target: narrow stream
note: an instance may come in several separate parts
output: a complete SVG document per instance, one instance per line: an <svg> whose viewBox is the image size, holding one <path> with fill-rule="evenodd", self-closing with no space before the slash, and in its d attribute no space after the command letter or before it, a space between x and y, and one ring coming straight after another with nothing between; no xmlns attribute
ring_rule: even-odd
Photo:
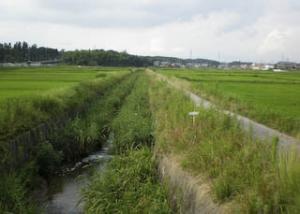
<svg viewBox="0 0 300 214"><path fill-rule="evenodd" d="M45 213L50 214L78 214L83 213L83 203L81 200L81 191L84 186L87 185L90 177L95 170L98 172L103 170L107 162L111 157L108 153L113 140L113 135L111 134L106 144L101 151L94 153L83 159L79 162L75 164L73 168L66 170L66 174L62 176L58 176L52 179L48 187L47 200L44 205Z"/></svg>

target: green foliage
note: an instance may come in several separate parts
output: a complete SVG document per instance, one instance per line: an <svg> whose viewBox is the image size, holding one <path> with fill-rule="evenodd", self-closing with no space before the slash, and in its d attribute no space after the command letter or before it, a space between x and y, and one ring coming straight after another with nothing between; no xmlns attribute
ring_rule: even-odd
<svg viewBox="0 0 300 214"><path fill-rule="evenodd" d="M51 137L50 142L54 145L56 150L63 151L65 159L66 160L70 161L78 159L81 155L86 155L90 152L95 150L95 148L100 147L102 143L106 140L110 132L109 125L118 112L118 111L122 104L122 101L130 92L136 79L137 74L134 73L121 82L114 88L110 88L104 92L104 94L99 100L92 104L86 113L80 116L78 116L73 120L69 122L65 128L61 131L57 130L56 134Z"/></svg>
<svg viewBox="0 0 300 214"><path fill-rule="evenodd" d="M113 89L114 84L121 82L130 72L120 72L115 74L110 71L106 71L112 73L101 79L91 80L77 84L73 87L49 93L33 94L31 96L6 99L0 102L0 135L1 145L0 150L1 154L0 199L0 212L5 211L16 213L37 213L33 205L32 199L28 197L30 190L37 187L40 182L36 182L39 174L46 178L56 171L62 160L62 150L66 161L74 157L74 153L79 157L83 152L87 152L86 147L90 148L88 144L94 145L94 141L99 142L99 134L105 125L96 120L108 121L108 117L102 118L101 111L105 105L107 116L116 111L115 107L120 106L119 100L113 100L116 102L108 102L108 92L116 91L112 96L120 96L120 99L127 94L131 86L128 82L133 82L135 78L127 78L126 84L121 83L119 89ZM23 144L18 143L18 152L14 153L8 152L10 147L7 139L15 137L19 134L31 129L43 122L72 117L78 115L63 131L69 133L64 135L65 139L60 137L61 130L57 127L57 134L56 138L57 142L45 143L40 143L33 149L31 144L24 140ZM16 155L22 158L25 150L30 153L30 161L35 160L35 164L28 168L26 163L17 163L22 164L22 168L16 168L14 174L2 171L2 168L7 170ZM107 92L104 101L100 99ZM100 72L96 68L95 73ZM34 133L43 135L44 133Z"/></svg>
<svg viewBox="0 0 300 214"><path fill-rule="evenodd" d="M151 146L153 142L152 129L153 129L152 124L151 112L149 110L149 103L148 88L146 87L149 83L149 80L147 76L143 75L144 76L140 76L135 85L133 91L126 99L124 105L121 110L117 117L113 121L112 126L112 130L115 135L114 145L114 149L117 154L125 153L129 150L138 148L143 145Z"/></svg>
<svg viewBox="0 0 300 214"><path fill-rule="evenodd" d="M27 42L23 41L25 42L16 42L15 44L7 43L0 43L0 63L7 62L18 62L37 61L48 60L52 59L56 59L60 57L60 52L56 49L44 47L36 47L38 46L34 44L30 47Z"/></svg>
<svg viewBox="0 0 300 214"><path fill-rule="evenodd" d="M182 161L183 166L188 170L195 175L204 175L211 184L215 198L220 202L235 201L239 204L236 208L240 213L298 213L300 207L299 202L300 193L298 187L300 180L299 156L289 151L285 154L278 153L277 142L263 142L257 141L241 131L236 120L213 109L208 110L200 108L195 109L199 114L194 125L188 113L194 109L193 103L181 93L176 90L171 90L162 83L153 83L150 88L151 106L155 115L156 127L155 135L158 151L169 152L174 155L178 155Z"/></svg>
<svg viewBox="0 0 300 214"><path fill-rule="evenodd" d="M137 74L139 75L132 92L126 99L117 117L113 120L112 127L112 131L115 137L113 146L114 151L119 155L114 157L103 173L95 175L87 189L84 190L84 199L86 203L85 209L86 213L170 213L166 197L166 192L163 187L159 184L155 166L151 151L147 146L151 146L153 142L152 131L152 120L149 108L148 86L149 82L148 77L143 74Z"/></svg>
<svg viewBox="0 0 300 214"><path fill-rule="evenodd" d="M68 64L85 65L96 66L94 65L109 66L134 66L138 67L143 66L147 66L152 65L152 63L148 58L139 56L131 55L125 52L120 52L109 50L108 51L102 50L78 50L74 51L70 51L64 52L63 57L63 61Z"/></svg>
<svg viewBox="0 0 300 214"><path fill-rule="evenodd" d="M17 98L11 97L0 102L0 139L5 139L9 138L36 126L42 122L52 119L66 116L66 114L75 114L86 109L88 105L98 97L106 90L121 79L128 73L126 72L119 72L121 73L109 75L108 77L101 79L95 79L79 83L72 87L47 93L35 94L31 96L25 96Z"/></svg>
<svg viewBox="0 0 300 214"><path fill-rule="evenodd" d="M170 213L165 195L167 194L161 185L157 182L157 178L155 164L152 159L152 155L150 149L146 148L143 148L139 150L130 152L126 155L116 156L109 164L106 169L104 174L96 174L87 189L84 190L85 209L86 213L154 213Z"/></svg>
<svg viewBox="0 0 300 214"><path fill-rule="evenodd" d="M24 185L22 185L21 181L14 175L9 175L5 176L2 176L0 186L0 209L2 212L7 211L21 213L22 211L26 206L24 202L25 194L25 189Z"/></svg>
<svg viewBox="0 0 300 214"><path fill-rule="evenodd" d="M39 185L39 177L37 177L38 170L35 162L31 161L26 164L20 169L16 171L5 172L1 171L0 182L0 213L8 214L9 213L18 213L22 214L24 213L28 214L33 213L39 213L39 209L37 205L31 196L31 191Z"/></svg>
<svg viewBox="0 0 300 214"><path fill-rule="evenodd" d="M43 177L47 177L53 174L57 169L60 165L62 160L62 154L54 150L52 145L50 143L46 142L39 144L36 150L36 161L38 169L39 174L43 176Z"/></svg>
<svg viewBox="0 0 300 214"><path fill-rule="evenodd" d="M247 116L267 125L292 135L296 137L300 135L300 113L299 109L300 101L299 97L300 89L300 77L299 72L290 72L282 73L245 71L241 72L206 70L167 70L161 72L170 76L175 76L181 79L184 79L190 82L193 90L197 93L206 98L211 100L221 107L227 109L234 111Z"/></svg>

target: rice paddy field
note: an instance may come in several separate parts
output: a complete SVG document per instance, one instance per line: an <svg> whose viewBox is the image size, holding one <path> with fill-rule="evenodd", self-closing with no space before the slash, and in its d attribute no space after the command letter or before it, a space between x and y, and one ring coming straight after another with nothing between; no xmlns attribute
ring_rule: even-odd
<svg viewBox="0 0 300 214"><path fill-rule="evenodd" d="M300 137L300 72L291 72L273 73L275 72L233 71L203 70L192 70L186 69L184 70L161 70L160 72L169 76L173 76L191 83L192 90L198 94L212 101L225 108L245 115L260 122L296 137Z"/></svg>
<svg viewBox="0 0 300 214"><path fill-rule="evenodd" d="M45 93L50 93L55 91L60 90L66 89L75 85L82 81L103 78L115 72L122 70L123 69L117 68L75 67L74 66L58 66L53 67L24 68L0 68L0 102L8 98L12 98L26 96L30 96Z"/></svg>
<svg viewBox="0 0 300 214"><path fill-rule="evenodd" d="M42 213L49 208L50 213L71 213L69 212L56 212L56 208L63 209L71 208L81 213L190 213L197 201L212 209L229 210L225 213L300 213L300 170L298 150L291 149L280 152L276 140L260 140L252 138L251 133L243 131L236 119L213 108L195 107L195 103L181 90L188 89L213 102L219 107L232 110L295 136L299 133L300 79L299 73L243 72L233 71L161 69L155 72L149 69L61 66L42 68L8 68L0 70L0 209L0 213ZM36 193L45 183L55 183L57 175L66 178L70 175L75 176L62 185L57 194L51 194L50 187L46 197L47 202L55 202L54 208L45 207L43 202L37 201L35 197L44 198L44 193ZM73 186L79 195L70 194L68 186L86 175L86 184ZM172 169L167 177L161 160L167 157ZM99 160L86 165L86 158L96 153ZM166 75L174 84L182 84L182 88L177 88L167 82L160 74ZM188 113L193 110L199 112L197 119L192 121ZM179 171L183 171L186 176L181 178ZM99 152L110 158L104 161L103 156ZM200 186L205 186L204 193Z"/></svg>

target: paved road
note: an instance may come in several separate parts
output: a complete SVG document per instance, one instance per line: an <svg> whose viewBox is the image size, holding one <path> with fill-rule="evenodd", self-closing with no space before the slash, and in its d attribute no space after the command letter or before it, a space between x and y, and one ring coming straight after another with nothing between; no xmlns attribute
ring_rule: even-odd
<svg viewBox="0 0 300 214"><path fill-rule="evenodd" d="M294 138L278 131L274 129L268 127L262 124L256 122L248 118L232 112L224 110L220 110L224 113L233 117L236 117L239 122L241 126L245 131L250 132L252 133L254 138L264 140L268 140L276 138L278 138L278 141L279 145L284 147L293 145L294 143L300 150L300 143ZM194 102L197 106L201 105L206 108L216 107L210 102L189 91L185 91L185 92Z"/></svg>

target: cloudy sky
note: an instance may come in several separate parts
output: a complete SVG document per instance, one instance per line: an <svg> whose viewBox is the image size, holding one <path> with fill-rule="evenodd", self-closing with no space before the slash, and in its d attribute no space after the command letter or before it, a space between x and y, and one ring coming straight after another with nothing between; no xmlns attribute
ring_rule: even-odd
<svg viewBox="0 0 300 214"><path fill-rule="evenodd" d="M29 0L0 0L0 42L26 41L40 45L54 47L67 50L95 48L112 49L121 51L125 50L132 54L174 56L186 58L190 57L191 53L193 58L201 58L220 59L221 61L242 60L262 62L272 62L280 60L300 61L300 0L173 0Z"/></svg>

